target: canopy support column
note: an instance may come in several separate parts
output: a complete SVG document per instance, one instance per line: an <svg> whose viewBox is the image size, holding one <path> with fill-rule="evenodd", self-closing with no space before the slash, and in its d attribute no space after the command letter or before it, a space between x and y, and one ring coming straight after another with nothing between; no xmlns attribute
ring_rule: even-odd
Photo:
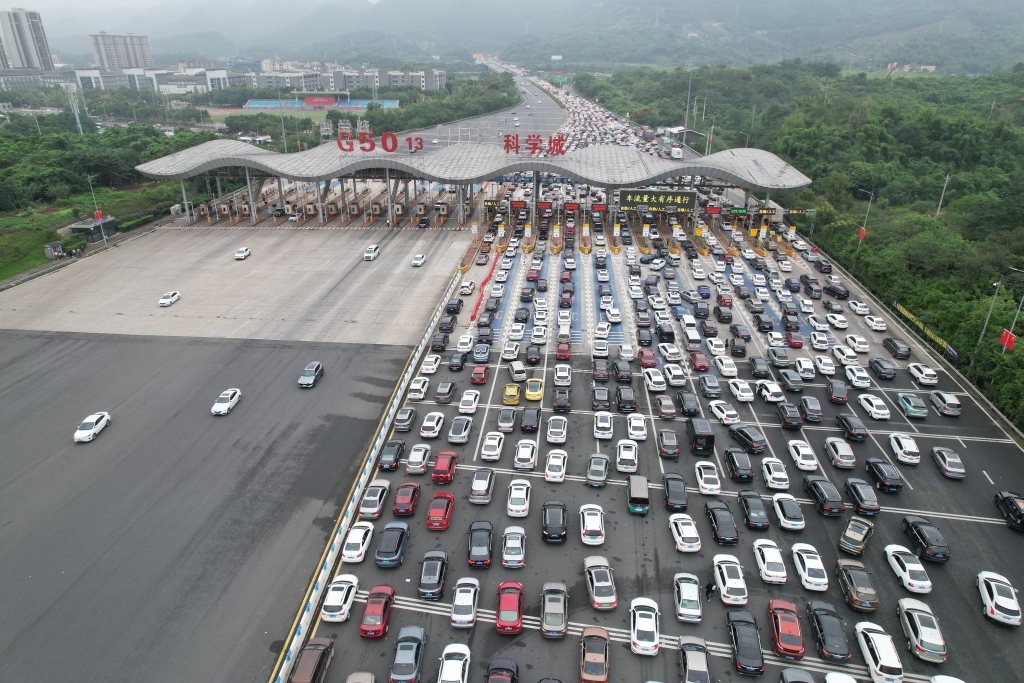
<svg viewBox="0 0 1024 683"><path fill-rule="evenodd" d="M256 210L253 195L253 191L250 172L248 167L245 167L246 173L246 189L248 193L248 197L250 208L250 220L251 224L255 224L256 220Z"/></svg>
<svg viewBox="0 0 1024 683"><path fill-rule="evenodd" d="M181 179L181 187L184 207L186 215L186 221L191 223L191 218L189 210L187 194L186 191L184 181L185 180Z"/></svg>
<svg viewBox="0 0 1024 683"><path fill-rule="evenodd" d="M391 186L389 169L385 167L386 194L388 214L388 221L389 225L393 225L393 199L391 191Z"/></svg>

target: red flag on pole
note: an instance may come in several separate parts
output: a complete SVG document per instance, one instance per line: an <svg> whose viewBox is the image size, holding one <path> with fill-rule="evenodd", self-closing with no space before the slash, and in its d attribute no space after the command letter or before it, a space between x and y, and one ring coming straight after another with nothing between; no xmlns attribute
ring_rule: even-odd
<svg viewBox="0 0 1024 683"><path fill-rule="evenodd" d="M859 239L862 240L865 238L866 234L866 230L862 227L859 231Z"/></svg>
<svg viewBox="0 0 1024 683"><path fill-rule="evenodd" d="M1012 350L1016 339L1016 335L1015 335L1008 330L1004 329L1001 335L1000 340L1000 344L1005 346L1008 350Z"/></svg>

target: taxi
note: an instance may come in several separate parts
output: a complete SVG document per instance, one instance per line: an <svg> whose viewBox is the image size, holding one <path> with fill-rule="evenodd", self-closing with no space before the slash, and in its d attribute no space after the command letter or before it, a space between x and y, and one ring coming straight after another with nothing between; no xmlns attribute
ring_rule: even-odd
<svg viewBox="0 0 1024 683"><path fill-rule="evenodd" d="M502 397L502 403L505 405L519 405L521 393L521 389L519 385L514 383L510 383L505 385Z"/></svg>
<svg viewBox="0 0 1024 683"><path fill-rule="evenodd" d="M541 401L543 398L544 384L544 380L540 378L532 378L527 381L525 395L526 400L531 401Z"/></svg>

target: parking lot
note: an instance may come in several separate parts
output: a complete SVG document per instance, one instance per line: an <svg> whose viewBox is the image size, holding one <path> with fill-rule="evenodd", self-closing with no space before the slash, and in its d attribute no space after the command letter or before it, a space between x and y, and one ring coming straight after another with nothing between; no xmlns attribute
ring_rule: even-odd
<svg viewBox="0 0 1024 683"><path fill-rule="evenodd" d="M458 453L458 466L452 484L434 484L429 477L399 470L379 473L393 488L367 555L371 556L384 523L401 519L412 526L403 566L379 570L371 561L341 565L337 571L358 576L361 601L370 587L389 583L398 595L389 637L376 642L357 639L362 606L357 600L349 623L317 623L316 634L334 637L339 652L328 678L339 682L355 670L387 676L400 626L422 625L429 636L424 676L433 678L442 648L453 641L468 644L473 654L471 677L482 676L492 657L516 659L524 678L569 681L579 676L579 633L584 625L603 625L612 634L611 677L615 680L677 680L675 636L696 635L708 641L713 680L734 675L724 605L718 597L704 603L701 623L684 625L675 618L671 582L676 571L694 572L703 584L712 579L712 556L722 552L738 557L750 596L747 607L758 619L768 681L789 663L772 653L766 605L771 598L790 600L802 612L809 599L826 599L842 614L853 657L847 665L820 660L806 622L802 622L808 654L798 665L822 679L826 671L842 671L864 680L867 672L852 627L863 619L879 624L896 642L908 681L919 682L941 673L966 679L1016 680L1024 676L1017 656L1019 633L984 619L974 577L983 569L1003 574L1019 587L1024 581L1017 562L1019 536L1005 526L992 502L995 491L1024 488L1019 448L937 364L938 386L920 387L881 344L887 335L904 339L914 348L911 361L928 362L928 352L897 327L887 311L870 310L888 323L888 331L874 331L841 300L849 329L829 331L831 348L857 333L870 343L870 351L857 357L866 368L868 357L886 357L898 367L894 380L872 378L867 391L881 398L892 412L891 420L872 420L855 400L862 390L850 388L850 404L829 403L822 374L805 383L803 394L819 399L824 419L795 430L783 430L774 406L759 398L740 404L724 385L722 398L767 438L767 455L753 457L756 474L752 484L732 482L725 472L725 448L738 445L712 415L696 383L699 376L719 371L695 372L683 353L684 387L668 387L668 397L681 390L697 394L702 415L714 421L715 452L695 458L684 443L678 460L658 457L654 432L670 428L685 440L685 418L661 419L653 409L655 394L645 387L637 360L631 362L638 414L645 415L648 437L639 442L639 471L651 484L651 512L646 516L628 514L625 474L612 471L608 487L590 488L585 481L588 455L598 452L614 455L616 441L626 438L626 416L614 410L614 438L594 439L592 350L596 325L602 320L594 255L574 253L578 267L571 275L575 290L571 311L572 359L556 361L555 325L550 323L540 362L527 373L545 380L543 402L520 400L517 422L526 407L543 407L541 428L537 433L507 432L500 460L488 463L479 458L484 435L496 430L509 364L498 357L510 334L510 315L518 308L529 259L539 254L515 256L497 309L487 384L470 385L471 362L459 373L446 367L459 335L473 333L463 317L431 380L426 400L405 402L418 411L411 432L393 434L409 447L422 443ZM826 594L802 589L789 551L794 543L809 543L818 550L831 579L836 560L851 557L837 550L839 536L853 512L849 495L843 518L817 515L802 487L803 476L786 448L792 439L805 440L814 451L822 474L841 491L848 477L870 479L863 468L867 458L882 458L898 470L905 485L899 494L878 493L881 508L863 560L880 600L880 611L865 615L848 608L833 579ZM906 514L924 515L940 528L950 545L950 562L925 564L935 590L923 598L940 620L950 657L942 666L927 664L903 649L905 639L896 615L896 600L908 596L881 552L887 544L912 545L900 527ZM700 553L675 551L661 487L664 473L679 473L687 480L690 513L703 540ZM807 524L803 531L781 531L760 470L760 460L769 455L782 460ZM638 348L636 318L630 298L626 252L607 257L613 304L623 315L608 335L614 361L623 342ZM653 598L660 606L662 652L654 658L631 654L629 643L629 601L637 597ZM569 591L569 636L563 641L543 639L538 630L541 586L546 581L565 581ZM619 607L606 613L590 608L582 560L592 554L607 557L615 573ZM521 581L526 593L524 629L519 636L499 635L494 628L495 591L502 581ZM823 451L826 437L841 436L835 416L854 413L870 430L866 441L851 444L858 464L853 470L834 468ZM558 363L572 366L571 407L566 444L545 443L545 429L553 411L554 372ZM470 576L481 580L479 622L470 632L449 626L451 590L458 578ZM420 558L429 550L444 550L450 558L446 593L439 603L416 598ZM767 537L781 548L789 576L784 586L769 586L759 578L751 542ZM467 531L479 519L493 523L496 553L489 569L467 567ZM738 545L718 547L713 540L703 504L716 499L727 503L740 526ZM735 358L739 378L755 382L746 359L767 356L768 342L741 301L734 296L733 318L752 332L746 358ZM540 507L550 499L564 502L569 512L569 534L564 545L541 541ZM467 445L452 445L444 438L467 388L482 392ZM765 498L772 526L766 532L745 529L735 493L751 487ZM507 569L500 564L501 534L507 526L524 526L527 535L525 568ZM605 510L606 541L599 547L584 546L580 537L579 507L594 502ZM440 490L456 494L449 530L428 531L422 522L429 499ZM933 445L955 449L967 467L965 480L943 478L929 455ZM390 509L396 487L407 480L421 484L419 507L413 517L395 517ZM487 505L470 505L467 496L473 474L484 466L496 470L493 498ZM512 479L531 482L530 511L526 519L509 517L504 507ZM717 497L699 494L693 466L701 458L716 463L723 490ZM898 463L888 440L893 431L912 435L923 453L919 466ZM563 255L543 254L550 321L555 315ZM914 391L930 406L927 419L907 420L896 407L896 392ZM926 400L932 388L955 393L964 407L961 417L940 416ZM544 481L545 456L555 447L568 453L568 474L562 484ZM533 471L515 471L512 462L518 440L537 440L539 455ZM440 439L426 441L418 433L425 414L436 411L446 416ZM695 279L686 258L676 270L682 291L713 282ZM440 382L456 382L452 404L439 405L432 399ZM765 308L777 331L782 331L779 297L772 292ZM819 273L798 257L785 277ZM523 360L537 310L533 306L518 359ZM806 348L788 349L790 358L832 354ZM868 301L856 283L847 282L851 300ZM742 270L743 285L755 291L750 263ZM812 303L814 315L823 315L827 296ZM799 332L808 340L812 330L802 313ZM715 272L712 256L700 257L704 272ZM731 339L729 324L718 324L718 339ZM478 290L464 302L471 308L485 295ZM655 350L656 367L664 369L665 359ZM679 345L680 321L671 321ZM796 404L801 395L787 392L786 399ZM618 384L613 376L607 382L613 393ZM665 279L657 287L666 296Z"/></svg>

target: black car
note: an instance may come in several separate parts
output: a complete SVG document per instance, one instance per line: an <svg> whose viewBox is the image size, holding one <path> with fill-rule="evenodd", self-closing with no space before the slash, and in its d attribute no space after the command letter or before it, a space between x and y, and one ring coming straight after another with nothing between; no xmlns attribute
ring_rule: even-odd
<svg viewBox="0 0 1024 683"><path fill-rule="evenodd" d="M604 359L597 359L593 361L593 380L599 382L607 382L610 376L610 365L608 361Z"/></svg>
<svg viewBox="0 0 1024 683"><path fill-rule="evenodd" d="M492 660L487 670L487 674L485 678L485 683L518 683L518 667L515 661L505 658L497 658Z"/></svg>
<svg viewBox="0 0 1024 683"><path fill-rule="evenodd" d="M718 333L717 325L713 322L707 319L701 319L698 325L701 334L707 337L717 337Z"/></svg>
<svg viewBox="0 0 1024 683"><path fill-rule="evenodd" d="M446 381L439 384L435 397L435 401L439 403L451 403L457 388L456 383Z"/></svg>
<svg viewBox="0 0 1024 683"><path fill-rule="evenodd" d="M649 312L641 311L636 313L635 319L635 323L638 328L649 328L651 325L651 317Z"/></svg>
<svg viewBox="0 0 1024 683"><path fill-rule="evenodd" d="M753 615L747 611L739 610L730 610L727 614L727 622L733 649L733 661L737 673L745 675L762 675L765 669L757 623Z"/></svg>
<svg viewBox="0 0 1024 683"><path fill-rule="evenodd" d="M667 473L663 475L663 484L665 499L665 505L666 509L676 512L685 511L688 506L687 495L684 476L676 473Z"/></svg>
<svg viewBox="0 0 1024 683"><path fill-rule="evenodd" d="M826 261L820 260L815 263L815 267L822 273L831 273L833 269L831 264Z"/></svg>
<svg viewBox="0 0 1024 683"><path fill-rule="evenodd" d="M877 378L882 379L894 379L896 375L895 366L889 361L886 359L877 357L869 359L869 368L875 373Z"/></svg>
<svg viewBox="0 0 1024 683"><path fill-rule="evenodd" d="M517 309L514 315L514 322L521 323L525 323L529 321L530 315L530 309L528 308L522 307Z"/></svg>
<svg viewBox="0 0 1024 683"><path fill-rule="evenodd" d="M847 494L853 501L855 512L860 515L871 516L878 514L880 511L880 505L874 490L868 482L862 479L856 478L850 478L845 481L844 489Z"/></svg>
<svg viewBox="0 0 1024 683"><path fill-rule="evenodd" d="M553 408L555 412L570 412L571 410L570 390L567 388L556 388L553 403Z"/></svg>
<svg viewBox="0 0 1024 683"><path fill-rule="evenodd" d="M567 509L566 505L560 501L546 501L542 508L542 540L549 542L562 542L566 540L568 524Z"/></svg>
<svg viewBox="0 0 1024 683"><path fill-rule="evenodd" d="M531 287L526 287L521 290L520 297L520 301L526 303L533 302L535 294L535 289Z"/></svg>
<svg viewBox="0 0 1024 683"><path fill-rule="evenodd" d="M548 292L548 281L545 279L539 279L536 283L536 292Z"/></svg>
<svg viewBox="0 0 1024 683"><path fill-rule="evenodd" d="M614 362L613 367L613 371L617 382L624 383L630 383L632 379L632 372L628 361L620 361L622 360Z"/></svg>
<svg viewBox="0 0 1024 683"><path fill-rule="evenodd" d="M741 338L734 338L729 341L730 354L733 356L742 357L746 357L746 341Z"/></svg>
<svg viewBox="0 0 1024 683"><path fill-rule="evenodd" d="M701 301L694 304L693 309L693 316L697 319L707 319L710 314L710 307L708 303L703 301Z"/></svg>
<svg viewBox="0 0 1024 683"><path fill-rule="evenodd" d="M733 515L725 502L719 501L705 502L705 513L712 527L712 536L719 545L733 545L738 544L738 530Z"/></svg>
<svg viewBox="0 0 1024 683"><path fill-rule="evenodd" d="M522 432L534 432L538 431L541 417L541 408L526 408L523 412L522 420L520 426Z"/></svg>
<svg viewBox="0 0 1024 683"><path fill-rule="evenodd" d="M659 430L657 434L657 443L660 457L678 458L680 451L679 443L677 434L672 430Z"/></svg>
<svg viewBox="0 0 1024 683"><path fill-rule="evenodd" d="M849 440L862 441L867 437L868 431L863 422L856 416L845 414L839 414L836 420L837 424L844 434L844 437Z"/></svg>
<svg viewBox="0 0 1024 683"><path fill-rule="evenodd" d="M1024 497L1016 493L1006 490L997 493L994 497L994 501L996 506L1006 521L1009 527L1018 530L1024 530Z"/></svg>
<svg viewBox="0 0 1024 683"><path fill-rule="evenodd" d="M492 328L477 326L476 342L484 344L493 344L493 335Z"/></svg>
<svg viewBox="0 0 1024 683"><path fill-rule="evenodd" d="M697 396L693 393L682 391L678 391L675 396L680 405L680 415L691 417L700 415L700 404Z"/></svg>
<svg viewBox="0 0 1024 683"><path fill-rule="evenodd" d="M728 447L725 451L725 469L727 469L732 480L738 482L749 482L753 480L754 476L754 468L748 455L743 449L736 447Z"/></svg>
<svg viewBox="0 0 1024 683"><path fill-rule="evenodd" d="M650 347L653 343L653 336L649 329L639 329L637 332L637 342L640 347Z"/></svg>
<svg viewBox="0 0 1024 683"><path fill-rule="evenodd" d="M803 425L803 421L802 416L798 408L793 404L786 402L776 403L776 412L784 429L801 429Z"/></svg>
<svg viewBox="0 0 1024 683"><path fill-rule="evenodd" d="M936 562L945 562L949 560L951 555L948 545L939 529L924 517L908 515L904 517L901 527L902 531L907 534L911 541L912 549L919 558Z"/></svg>
<svg viewBox="0 0 1024 683"><path fill-rule="evenodd" d="M446 313L451 314L457 314L462 311L463 304L463 300L460 298L449 300L446 305Z"/></svg>
<svg viewBox="0 0 1024 683"><path fill-rule="evenodd" d="M768 315L764 314L755 314L753 317L754 324L758 331L766 332L770 332L774 330L774 323Z"/></svg>
<svg viewBox="0 0 1024 683"><path fill-rule="evenodd" d="M490 312L481 312L477 319L477 327L490 327L494 320L494 313Z"/></svg>
<svg viewBox="0 0 1024 683"><path fill-rule="evenodd" d="M769 529L770 523L766 508L760 494L750 489L740 491L737 495L740 507L742 509L747 527L753 529Z"/></svg>
<svg viewBox="0 0 1024 683"><path fill-rule="evenodd" d="M820 422L823 418L823 413L820 402L814 396L802 396L799 405L799 411L804 420L808 422Z"/></svg>
<svg viewBox="0 0 1024 683"><path fill-rule="evenodd" d="M634 299L633 303L635 311L638 312L650 311L650 307L647 301L642 299Z"/></svg>
<svg viewBox="0 0 1024 683"><path fill-rule="evenodd" d="M893 338L885 338L883 341L883 347L889 351L894 358L899 359L909 359L911 356L911 346L901 339Z"/></svg>
<svg viewBox="0 0 1024 683"><path fill-rule="evenodd" d="M731 323L733 319L732 311L730 307L714 306L713 312L717 321L721 323Z"/></svg>
<svg viewBox="0 0 1024 683"><path fill-rule="evenodd" d="M799 276L799 280L803 285L812 284L820 284L816 276L812 274L802 274Z"/></svg>
<svg viewBox="0 0 1024 683"><path fill-rule="evenodd" d="M698 382L702 395L707 398L720 398L722 394L722 389L717 377L713 375L708 374L701 376Z"/></svg>
<svg viewBox="0 0 1024 683"><path fill-rule="evenodd" d="M394 422L394 430L397 432L408 432L412 430L413 425L416 421L417 413L415 408L407 407L402 407L396 414Z"/></svg>
<svg viewBox="0 0 1024 683"><path fill-rule="evenodd" d="M448 563L447 553L435 550L426 552L421 562L421 575L417 587L418 598L438 601L443 595L444 585Z"/></svg>
<svg viewBox="0 0 1024 683"><path fill-rule="evenodd" d="M675 341L675 333L670 323L659 323L656 328L656 332L659 342L672 343Z"/></svg>
<svg viewBox="0 0 1024 683"><path fill-rule="evenodd" d="M611 392L608 387L598 385L593 387L593 395L592 406L594 411L605 411L611 409Z"/></svg>
<svg viewBox="0 0 1024 683"><path fill-rule="evenodd" d="M486 567L490 565L493 539L493 525L487 521L476 521L471 524L468 536L468 562L470 566L479 567Z"/></svg>
<svg viewBox="0 0 1024 683"><path fill-rule="evenodd" d="M442 333L434 335L431 344L431 349L435 351L445 351L449 341L449 335Z"/></svg>
<svg viewBox="0 0 1024 683"><path fill-rule="evenodd" d="M458 324L458 316L454 315L449 315L441 318L438 328L439 332L447 333L451 333Z"/></svg>
<svg viewBox="0 0 1024 683"><path fill-rule="evenodd" d="M874 480L877 489L881 491L895 493L902 491L903 485L902 477L896 469L884 459L878 458L867 458L865 465L865 469Z"/></svg>
<svg viewBox="0 0 1024 683"><path fill-rule="evenodd" d="M730 331L733 336L747 341L751 341L751 335L746 326L738 324L734 324L730 326Z"/></svg>
<svg viewBox="0 0 1024 683"><path fill-rule="evenodd" d="M823 292L828 294L838 299L848 299L850 294L849 290L845 286L832 284L831 285L827 285L823 288Z"/></svg>
<svg viewBox="0 0 1024 683"><path fill-rule="evenodd" d="M829 603L812 599L807 605L806 611L810 630L818 644L818 651L823 659L846 662L852 658L852 652L843 625L843 621L835 608Z"/></svg>
<svg viewBox="0 0 1024 683"><path fill-rule="evenodd" d="M538 346L528 346L526 353L526 363L530 365L536 365L540 363L542 359L542 353Z"/></svg>
<svg viewBox="0 0 1024 683"><path fill-rule="evenodd" d="M400 459L404 456L406 443L403 439L392 439L387 441L381 452L378 462L378 467L383 470L388 470L392 471L398 468Z"/></svg>
<svg viewBox="0 0 1024 683"><path fill-rule="evenodd" d="M571 308L573 304L573 293L563 292L559 298L559 308Z"/></svg>
<svg viewBox="0 0 1024 683"><path fill-rule="evenodd" d="M802 392L804 387L804 382L798 373L792 370L784 369L779 371L778 375L779 383L784 390L794 392Z"/></svg>
<svg viewBox="0 0 1024 683"><path fill-rule="evenodd" d="M814 503L816 511L825 516L842 516L846 509L844 501L836 488L826 477L819 475L809 475L804 478L803 487Z"/></svg>
<svg viewBox="0 0 1024 683"><path fill-rule="evenodd" d="M630 387L626 386L619 386L616 390L616 406L619 412L626 413L631 413L637 411L637 404L634 390Z"/></svg>
<svg viewBox="0 0 1024 683"><path fill-rule="evenodd" d="M849 401L846 383L840 379L830 378L826 380L826 388L830 402L837 404L844 404Z"/></svg>
<svg viewBox="0 0 1024 683"><path fill-rule="evenodd" d="M737 423L729 426L729 433L732 438L739 442L747 453L755 455L763 453L767 450L767 442L764 436L756 426L743 423Z"/></svg>
<svg viewBox="0 0 1024 683"><path fill-rule="evenodd" d="M824 308L827 313L843 313L843 308L838 302L830 300L823 300L822 304Z"/></svg>
<svg viewBox="0 0 1024 683"><path fill-rule="evenodd" d="M799 332L801 325L799 317L791 315L784 315L782 318L782 323L785 331L790 331Z"/></svg>
<svg viewBox="0 0 1024 683"><path fill-rule="evenodd" d="M861 561L849 559L839 559L836 565L835 572L840 589L848 605L854 610L864 612L872 612L877 611L880 603L878 595L872 584L869 573Z"/></svg>
<svg viewBox="0 0 1024 683"><path fill-rule="evenodd" d="M463 370L470 354L463 352L455 352L452 356L448 364L448 369L452 371L459 371Z"/></svg>
<svg viewBox="0 0 1024 683"><path fill-rule="evenodd" d="M748 364L754 378L769 378L771 375L769 364L763 357L757 356L749 357Z"/></svg>

